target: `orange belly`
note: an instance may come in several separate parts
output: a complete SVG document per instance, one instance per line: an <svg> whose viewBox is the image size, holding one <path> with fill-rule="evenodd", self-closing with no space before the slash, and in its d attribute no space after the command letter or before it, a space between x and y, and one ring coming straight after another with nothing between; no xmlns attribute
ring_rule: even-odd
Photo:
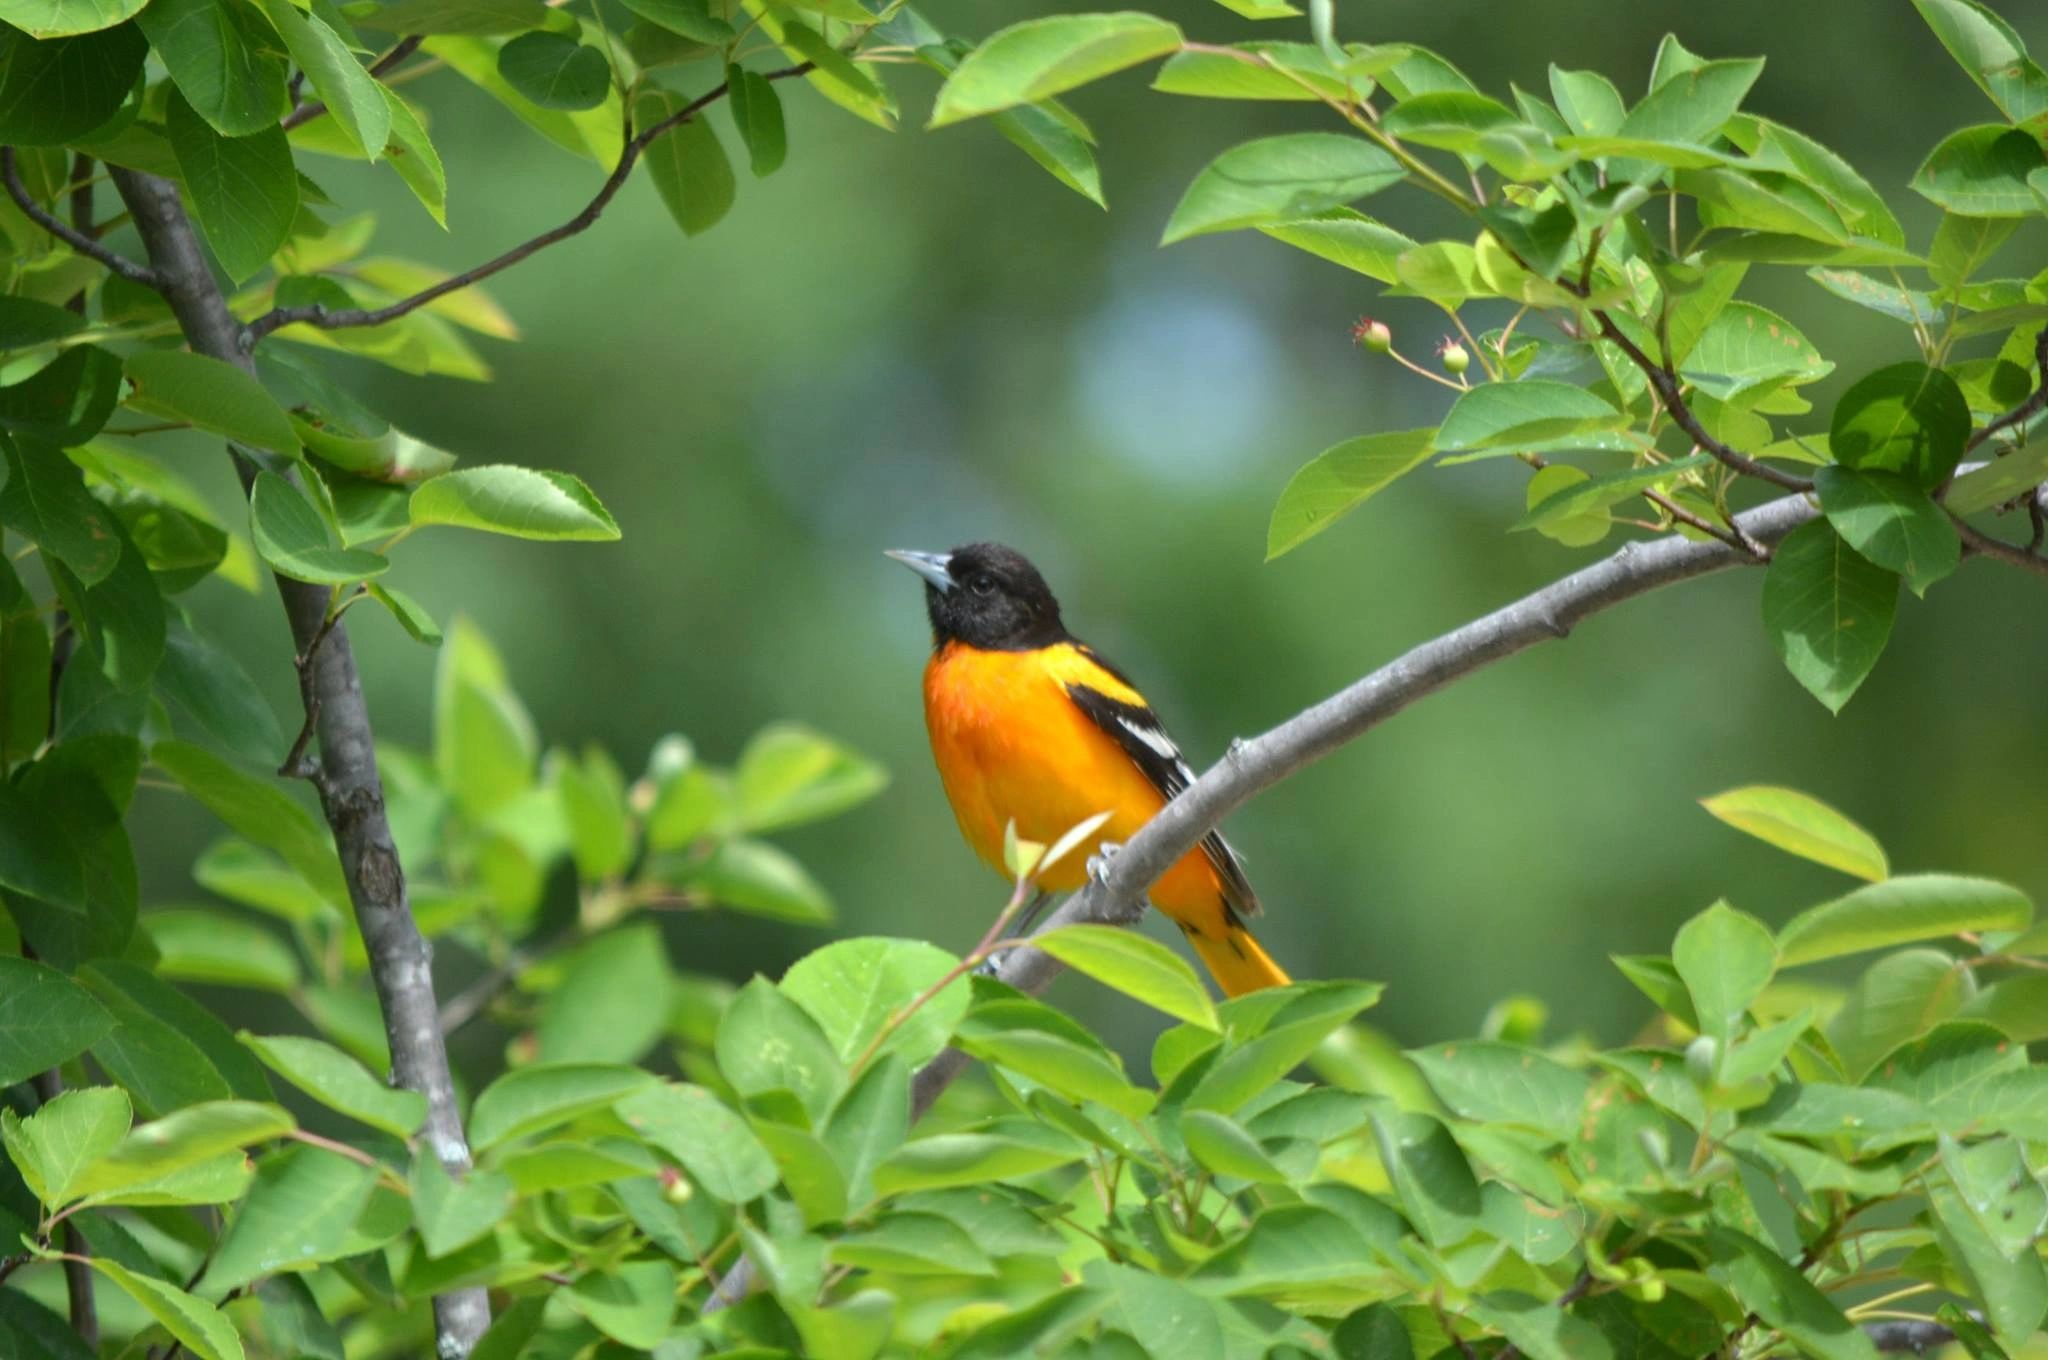
<svg viewBox="0 0 2048 1360"><path fill-rule="evenodd" d="M1117 743L1070 701L1064 681L1077 680L1129 702L1142 703L1142 697L1108 677L1070 647L1021 652L979 651L950 643L929 662L924 677L925 712L934 754L945 790L965 838L980 857L1002 874L1005 827L1014 820L1019 837L1047 844L1099 812L1112 814L1091 840L1042 874L1041 885L1055 892L1073 891L1085 883L1087 860L1102 842L1125 843L1164 805L1164 799ZM1154 885L1149 897L1165 913L1200 931L1220 930L1226 921L1220 883L1199 848L1182 858Z"/></svg>

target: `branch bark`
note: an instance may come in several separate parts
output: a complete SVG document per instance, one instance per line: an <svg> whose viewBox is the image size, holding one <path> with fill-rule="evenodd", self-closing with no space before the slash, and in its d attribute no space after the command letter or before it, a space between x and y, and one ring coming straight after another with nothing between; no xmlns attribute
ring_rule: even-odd
<svg viewBox="0 0 2048 1360"><path fill-rule="evenodd" d="M520 262L544 248L585 231L594 224L624 184L645 148L727 94L728 86L724 82L636 136L627 124L627 136L618 161L593 198L570 220L512 248L482 264L438 282L407 297L379 308L329 309L320 304L274 309L252 320L246 328L244 344L249 348L282 326L302 323L329 330L380 325L396 320L442 297L473 285ZM764 78L775 82L809 73L812 64L807 62L765 74Z"/></svg>
<svg viewBox="0 0 2048 1360"><path fill-rule="evenodd" d="M104 245L94 237L75 229L52 214L34 199L20 177L15 149L11 146L0 146L0 176L10 197L18 208L36 224L64 242L74 250L93 259L128 280L161 290L162 282L151 268L137 263Z"/></svg>
<svg viewBox="0 0 2048 1360"><path fill-rule="evenodd" d="M320 757L314 783L334 839L363 938L392 1056L392 1080L427 1097L430 1109L424 1131L434 1152L454 1176L468 1171L470 1160L438 1021L429 950L411 914L403 869L388 826L369 715L344 624L328 624L328 590L280 576L275 577L298 655L310 659L309 707L315 708ZM112 177L142 236L159 284L193 351L236 365L253 376L254 365L241 344L241 328L222 296L172 182L139 172L112 166ZM443 1360L466 1356L490 1324L488 1295L477 1288L452 1291L434 1299L438 1351ZM254 481L255 464L248 454L230 445L245 489Z"/></svg>

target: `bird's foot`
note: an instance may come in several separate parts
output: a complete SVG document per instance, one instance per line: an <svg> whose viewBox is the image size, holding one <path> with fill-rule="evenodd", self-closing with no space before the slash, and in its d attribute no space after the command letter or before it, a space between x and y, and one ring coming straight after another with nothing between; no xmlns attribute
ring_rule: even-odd
<svg viewBox="0 0 2048 1360"><path fill-rule="evenodd" d="M1090 879L1098 884L1106 882L1111 862L1115 856L1123 848L1121 843L1106 841L1098 843L1097 852L1090 856L1086 863L1086 871Z"/></svg>

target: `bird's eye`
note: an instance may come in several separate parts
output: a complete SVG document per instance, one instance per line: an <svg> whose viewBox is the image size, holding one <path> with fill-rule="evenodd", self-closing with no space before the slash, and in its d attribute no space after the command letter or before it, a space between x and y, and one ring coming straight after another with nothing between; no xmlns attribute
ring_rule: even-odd
<svg viewBox="0 0 2048 1360"><path fill-rule="evenodd" d="M970 589L977 595L986 596L995 592L996 582L991 575L984 573L974 577L970 584Z"/></svg>

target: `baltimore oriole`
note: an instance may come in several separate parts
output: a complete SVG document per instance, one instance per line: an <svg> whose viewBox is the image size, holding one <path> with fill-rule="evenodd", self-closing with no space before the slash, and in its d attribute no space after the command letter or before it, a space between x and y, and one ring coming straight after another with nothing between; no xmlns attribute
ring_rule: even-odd
<svg viewBox="0 0 2048 1360"><path fill-rule="evenodd" d="M1019 553L1001 545L976 542L946 553L888 552L923 578L935 649L922 678L925 714L936 763L950 804L969 846L1002 873L1005 829L1013 820L1019 837L1047 844L1097 813L1110 812L1091 850L1104 855L1128 840L1195 777L1149 704L1126 676L1064 628L1058 603L1037 569ZM1233 996L1290 980L1243 924L1260 906L1233 850L1213 831L1151 887L1150 900L1178 925L1224 991ZM1042 875L1040 887L1062 893L1084 886L1089 855L1076 851Z"/></svg>

